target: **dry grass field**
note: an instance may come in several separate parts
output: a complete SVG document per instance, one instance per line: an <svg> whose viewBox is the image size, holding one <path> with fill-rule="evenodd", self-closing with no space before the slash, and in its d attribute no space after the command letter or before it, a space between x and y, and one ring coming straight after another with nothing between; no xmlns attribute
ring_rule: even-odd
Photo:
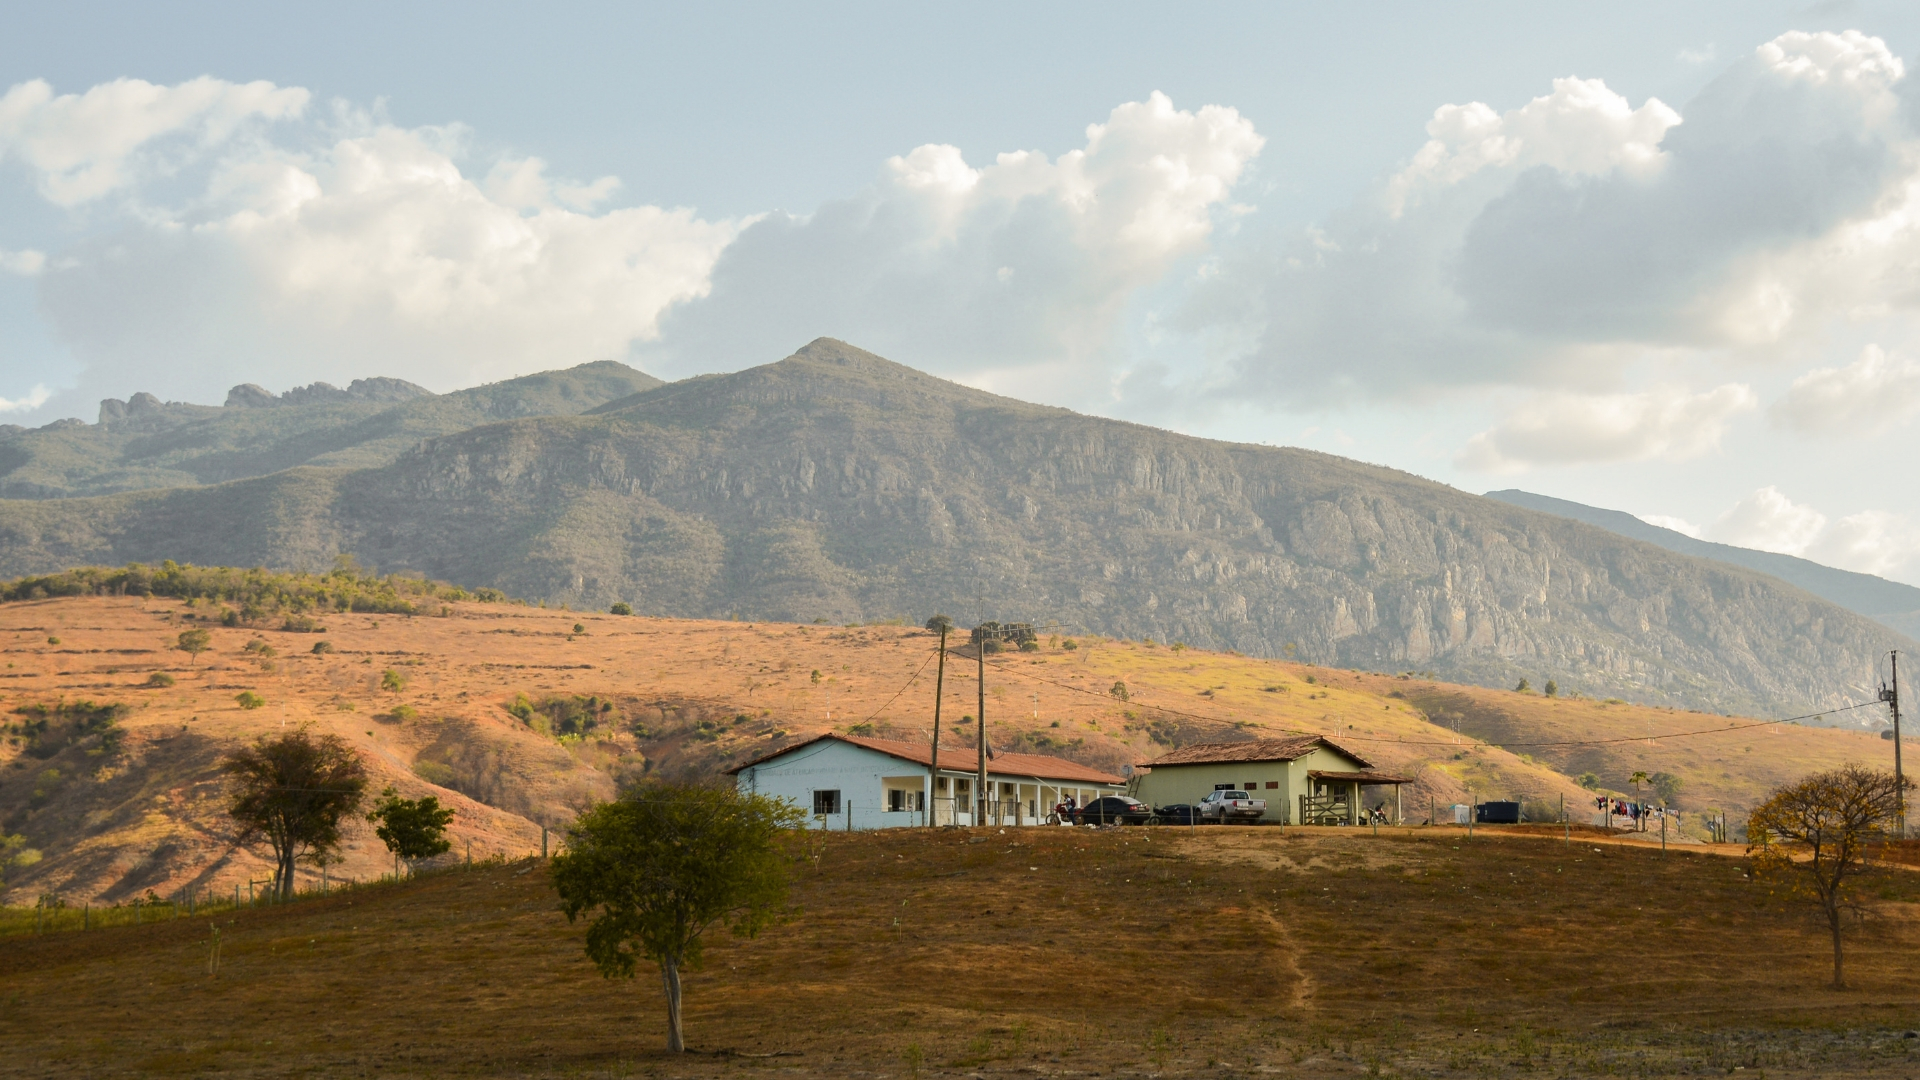
<svg viewBox="0 0 1920 1080"><path fill-rule="evenodd" d="M664 1056L662 1000L650 966L633 983L602 980L580 952L582 929L561 918L538 859L484 865L272 908L123 928L0 939L0 1074L21 1076L1148 1076L1909 1076L1920 1064L1920 1048L1902 1033L1920 1023L1920 875L1895 870L1875 884L1872 916L1851 932L1853 989L1827 990L1827 945L1813 920L1747 878L1744 859L1601 840L1442 828L1369 832L1351 829L1029 829L813 833L797 861L792 919L751 941L721 937L687 985L689 1056ZM221 944L218 972L208 971L215 927Z"/></svg>
<svg viewBox="0 0 1920 1080"><path fill-rule="evenodd" d="M323 634L220 625L218 605L103 596L0 604L0 825L46 854L38 865L13 874L0 897L17 905L51 893L74 903L113 904L187 888L224 895L266 875L260 853L232 844L216 760L230 746L302 724L342 736L365 756L376 789L391 783L410 796L434 792L456 809L455 857L520 857L539 849L541 825L560 827L580 807L644 776L710 777L730 764L830 727L918 739L931 728L934 636L918 628L681 621L478 603L451 604L428 616L328 615ZM1683 778L1682 808L1741 811L1770 786L1819 766L1889 757L1891 744L1864 733L1789 726L1753 728L1747 720L1449 685L1146 643L1051 635L1037 652L1004 652L987 658L987 715L995 746L1061 755L1115 769L1191 741L1295 731L1331 734L1390 769L1417 778L1404 795L1410 817L1466 797L1586 800L1572 778L1587 770L1622 792L1632 770L1669 771ZM33 741L18 709L84 702L126 705L113 743ZM975 659L963 652L949 657L944 714L950 722L978 711ZM354 833L336 875L366 881L391 867L383 850L364 828ZM596 727L569 735L518 705L599 702ZM209 628L212 648L196 657L172 648L182 629ZM1725 732L1674 740L1641 738L1725 726ZM260 697L258 709L237 704L242 692ZM964 728L949 743L972 745Z"/></svg>

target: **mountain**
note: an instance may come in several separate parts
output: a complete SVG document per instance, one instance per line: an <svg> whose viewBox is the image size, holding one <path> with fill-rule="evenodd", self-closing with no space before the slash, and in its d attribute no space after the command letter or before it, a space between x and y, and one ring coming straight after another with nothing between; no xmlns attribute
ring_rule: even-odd
<svg viewBox="0 0 1920 1080"><path fill-rule="evenodd" d="M1912 643L1874 622L1766 574L1678 554L1573 520L1475 496L1405 473L1309 451L1222 443L1016 401L942 381L825 338L777 364L659 386L580 415L509 419L426 440L385 465L357 470L297 468L229 484L88 498L0 502L0 573L27 574L81 564L162 560L322 568L347 551L376 566L588 608L623 600L653 614L844 623L949 614L961 623L1007 618L1369 670L1425 670L1455 681L1498 686L1554 678L1564 690L1721 711L1825 711L1864 696L1881 652Z"/></svg>
<svg viewBox="0 0 1920 1080"><path fill-rule="evenodd" d="M1770 575L1911 636L1920 635L1920 588L1867 574L1841 570L1793 556L1704 541L1670 529L1653 525L1625 512L1610 510L1514 489L1487 492L1488 498L1577 520L1686 555L1728 563Z"/></svg>
<svg viewBox="0 0 1920 1080"><path fill-rule="evenodd" d="M494 420L541 415L568 415L663 384L660 380L617 363L601 361L440 395L399 379L356 379L345 391L320 382L275 396L251 383L232 388L223 407L163 402L149 393L102 401L97 425L69 418L32 430L10 425L0 429L0 497L16 499L68 498L135 490L197 486L272 473L302 465L360 468L387 464L424 438L452 433Z"/></svg>

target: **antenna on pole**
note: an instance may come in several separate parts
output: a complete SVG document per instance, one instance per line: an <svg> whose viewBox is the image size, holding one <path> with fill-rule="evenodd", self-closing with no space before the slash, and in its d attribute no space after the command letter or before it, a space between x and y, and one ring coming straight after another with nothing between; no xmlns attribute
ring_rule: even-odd
<svg viewBox="0 0 1920 1080"><path fill-rule="evenodd" d="M1899 650L1891 650L1890 655L1891 681L1883 684L1879 694L1880 700L1887 702L1891 712L1895 770L1897 807L1896 828L1898 837L1904 840L1907 836L1907 826L1905 810L1905 794L1900 723L1901 718L1899 700L1897 659Z"/></svg>

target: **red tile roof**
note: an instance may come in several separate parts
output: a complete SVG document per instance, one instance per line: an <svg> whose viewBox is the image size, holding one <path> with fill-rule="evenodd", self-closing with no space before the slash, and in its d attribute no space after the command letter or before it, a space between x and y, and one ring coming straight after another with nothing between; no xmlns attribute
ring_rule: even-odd
<svg viewBox="0 0 1920 1080"><path fill-rule="evenodd" d="M1150 768L1173 765L1247 763L1293 761L1320 747L1325 747L1351 758L1365 768L1372 769L1372 763L1360 755L1322 736L1309 735L1274 739L1261 739L1233 742L1193 744L1173 751L1154 760L1142 763L1138 767Z"/></svg>
<svg viewBox="0 0 1920 1080"><path fill-rule="evenodd" d="M1124 779L1087 766L1051 756L997 752L988 762L989 776L996 776L1084 782L1105 785L1124 785ZM931 765L931 746L925 743L880 739L826 732L787 746L726 770L727 774L737 774L746 769L825 739L831 739L873 750L926 767ZM973 748L941 747L942 769L972 773L977 763L977 750Z"/></svg>

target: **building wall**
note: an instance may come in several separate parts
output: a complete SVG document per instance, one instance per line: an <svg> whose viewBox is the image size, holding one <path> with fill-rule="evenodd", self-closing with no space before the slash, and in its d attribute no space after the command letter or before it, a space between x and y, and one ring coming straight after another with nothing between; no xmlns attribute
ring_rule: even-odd
<svg viewBox="0 0 1920 1080"><path fill-rule="evenodd" d="M1266 800L1266 812L1261 820L1274 823L1293 823L1298 795L1311 793L1308 770L1349 771L1363 768L1358 761L1322 746L1291 762L1280 761L1222 764L1163 765L1154 768L1139 780L1137 798L1156 806L1178 803L1197 803L1222 783L1248 790L1254 797Z"/></svg>
<svg viewBox="0 0 1920 1080"><path fill-rule="evenodd" d="M926 791L926 768L875 750L835 740L822 740L743 770L736 776L738 790L785 799L809 814L812 827L839 830L916 826L926 823L919 809L888 812L887 788ZM1017 799L1021 805L1019 820L1028 825L1044 817L1063 790L1073 792L1083 804L1089 796L1120 791L1122 787L1081 782L1036 781L1032 778L989 774L990 792L997 798ZM942 768L946 783L937 793L937 824L953 823L956 808L952 804L956 783L965 789L958 820L960 824L972 824L973 776L954 776ZM815 791L836 789L840 794L841 809L825 821L811 820ZM1015 819L1008 811L1004 822L1011 825Z"/></svg>
<svg viewBox="0 0 1920 1080"><path fill-rule="evenodd" d="M902 778L918 776L916 790L924 790L925 768L867 748L833 740L824 740L797 749L790 753L741 771L737 778L739 790L785 799L811 815L815 790L837 790L840 794L841 812L813 826L836 830L899 827L921 823L919 812L886 812L886 782L892 777L899 786Z"/></svg>

